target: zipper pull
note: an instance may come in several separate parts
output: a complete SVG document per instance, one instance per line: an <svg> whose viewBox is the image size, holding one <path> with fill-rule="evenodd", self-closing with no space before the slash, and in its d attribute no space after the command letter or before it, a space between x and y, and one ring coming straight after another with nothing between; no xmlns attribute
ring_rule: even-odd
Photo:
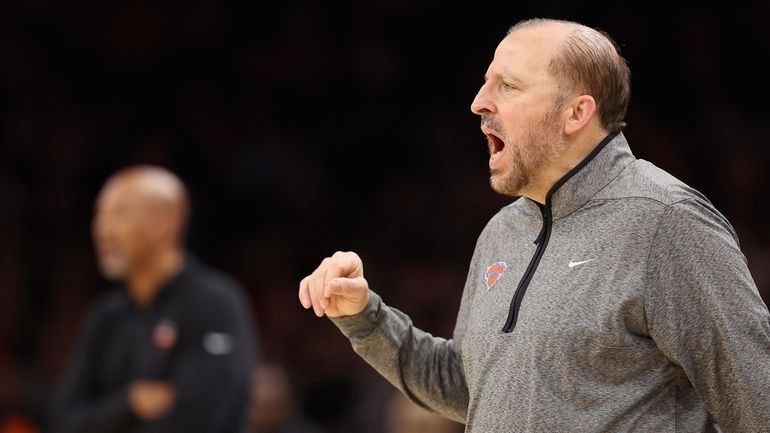
<svg viewBox="0 0 770 433"><path fill-rule="evenodd" d="M543 225L540 232L534 242L535 245L539 245L541 241L542 241L545 234L545 224L543 224Z"/></svg>

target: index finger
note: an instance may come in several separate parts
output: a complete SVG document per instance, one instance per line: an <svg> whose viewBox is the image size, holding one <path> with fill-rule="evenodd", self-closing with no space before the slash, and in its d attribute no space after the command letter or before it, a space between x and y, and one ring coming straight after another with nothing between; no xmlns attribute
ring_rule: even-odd
<svg viewBox="0 0 770 433"><path fill-rule="evenodd" d="M309 293L308 281L310 277L307 276L301 280L299 286L298 296L301 304L305 309L309 309L312 305L311 299Z"/></svg>
<svg viewBox="0 0 770 433"><path fill-rule="evenodd" d="M329 280L336 277L351 278L355 278L363 276L363 267L361 259L355 252L349 251L345 252L337 251L331 257L336 266L336 275L330 276Z"/></svg>

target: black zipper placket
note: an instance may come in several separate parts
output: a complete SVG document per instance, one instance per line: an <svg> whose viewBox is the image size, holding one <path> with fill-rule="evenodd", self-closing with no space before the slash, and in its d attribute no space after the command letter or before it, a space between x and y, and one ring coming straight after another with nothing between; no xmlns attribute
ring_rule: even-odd
<svg viewBox="0 0 770 433"><path fill-rule="evenodd" d="M543 225L540 233L535 241L537 248L526 270L519 283L512 301L510 305L507 319L501 332L508 333L512 332L516 324L521 303L527 288L533 276L544 253L550 238L552 223L552 218L550 198L549 193L545 205L537 203L540 208L543 220Z"/></svg>
<svg viewBox="0 0 770 433"><path fill-rule="evenodd" d="M511 333L516 325L519 313L520 306L527 289L536 270L543 256L549 241L552 229L552 196L563 184L583 168L598 155L598 154L620 131L615 131L604 138L584 160L567 173L553 185L546 195L545 205L537 203L541 211L543 221L543 225L537 238L534 242L538 246L527 268L518 285L510 305L507 319L501 332L507 333Z"/></svg>

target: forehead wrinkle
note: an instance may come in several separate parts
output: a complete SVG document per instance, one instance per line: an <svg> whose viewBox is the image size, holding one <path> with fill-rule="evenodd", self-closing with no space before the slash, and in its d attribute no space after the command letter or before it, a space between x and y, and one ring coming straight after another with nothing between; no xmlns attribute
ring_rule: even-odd
<svg viewBox="0 0 770 433"><path fill-rule="evenodd" d="M573 31L569 26L553 25L540 25L535 27L519 29L507 35L496 48L494 63L501 63L503 71L507 72L506 67L514 67L526 74L528 80L541 81L547 78L551 78L548 72L550 63L562 47L568 36Z"/></svg>

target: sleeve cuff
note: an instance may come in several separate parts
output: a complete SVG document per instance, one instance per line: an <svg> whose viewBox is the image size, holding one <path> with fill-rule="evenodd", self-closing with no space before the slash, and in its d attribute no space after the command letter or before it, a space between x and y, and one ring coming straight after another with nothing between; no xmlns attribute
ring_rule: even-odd
<svg viewBox="0 0 770 433"><path fill-rule="evenodd" d="M382 310L383 304L380 296L373 291L370 290L368 303L364 310L355 315L333 318L330 319L348 339L359 338L369 335L377 326L382 316Z"/></svg>

